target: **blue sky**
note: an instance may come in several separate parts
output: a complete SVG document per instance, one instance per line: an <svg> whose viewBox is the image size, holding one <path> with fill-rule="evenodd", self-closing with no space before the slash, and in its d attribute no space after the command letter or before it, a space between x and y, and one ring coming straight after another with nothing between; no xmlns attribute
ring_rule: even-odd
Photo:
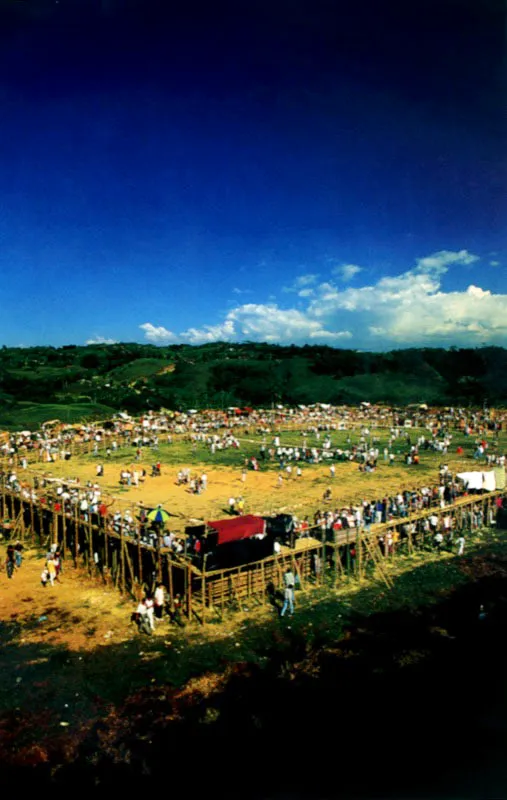
<svg viewBox="0 0 507 800"><path fill-rule="evenodd" d="M419 345L507 345L507 217L504 110L506 48L501 3L446 0L407 3L287 1L188 3L178 12L155 0L37 1L31 4L0 4L0 104L0 345L79 344L94 341L206 342L220 339L326 344L372 350Z"/></svg>

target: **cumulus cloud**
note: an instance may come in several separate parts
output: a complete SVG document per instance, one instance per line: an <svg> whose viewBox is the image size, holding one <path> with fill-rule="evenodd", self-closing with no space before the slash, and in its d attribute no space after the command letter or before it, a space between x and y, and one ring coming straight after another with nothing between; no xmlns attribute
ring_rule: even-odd
<svg viewBox="0 0 507 800"><path fill-rule="evenodd" d="M174 333L162 326L155 326L151 323L147 322L139 326L144 332L145 338L149 341L155 344L164 344L174 342L178 339L177 338Z"/></svg>
<svg viewBox="0 0 507 800"><path fill-rule="evenodd" d="M264 341L274 343L301 343L309 340L328 339L347 339L351 337L351 332L344 330L336 331L326 330L319 320L310 318L307 313L296 309L281 309L275 304L246 304L229 312L228 317L236 323L238 332L242 334L242 338L255 341Z"/></svg>
<svg viewBox="0 0 507 800"><path fill-rule="evenodd" d="M100 336L96 336L96 337L86 340L86 345L103 344L107 345L110 344L117 344L118 342L117 340Z"/></svg>
<svg viewBox="0 0 507 800"><path fill-rule="evenodd" d="M495 267L500 266L500 262L496 260L491 260L489 263L491 264L489 265Z"/></svg>
<svg viewBox="0 0 507 800"><path fill-rule="evenodd" d="M357 274L363 270L360 266L352 264L341 264L343 265L335 266L332 270L332 274L337 276L346 282L350 281Z"/></svg>
<svg viewBox="0 0 507 800"><path fill-rule="evenodd" d="M306 313L311 317L319 319L326 328L341 324L353 329L356 346L383 349L402 346L459 344L472 346L484 343L505 343L507 339L507 322L504 311L507 300L506 295L496 295L473 284L465 291L442 292L441 279L450 266L474 265L479 258L463 250L458 252L442 251L417 260L415 268L395 276L386 276L374 284L356 288L350 287L342 291L330 283L321 284Z"/></svg>
<svg viewBox="0 0 507 800"><path fill-rule="evenodd" d="M185 332L181 334L181 338L190 344L195 345L219 341L229 341L235 336L235 330L232 318L227 318L224 323L213 326L205 325L200 329L194 328L190 328Z"/></svg>
<svg viewBox="0 0 507 800"><path fill-rule="evenodd" d="M190 328L177 336L164 328L145 323L142 327L148 340L162 343L176 340L196 344L217 341L261 341L284 344L323 343L366 349L378 350L407 346L476 346L485 343L507 345L507 295L494 293L481 287L476 276L465 291L444 291L442 281L447 271L476 266L479 258L466 250L454 251L442 250L416 260L412 267L395 275L385 276L375 283L351 286L332 280L317 283L317 274L299 276L298 307L281 307L275 300L265 303L244 303L229 311L218 324ZM341 265L340 272L332 271L343 278L343 269L354 265Z"/></svg>

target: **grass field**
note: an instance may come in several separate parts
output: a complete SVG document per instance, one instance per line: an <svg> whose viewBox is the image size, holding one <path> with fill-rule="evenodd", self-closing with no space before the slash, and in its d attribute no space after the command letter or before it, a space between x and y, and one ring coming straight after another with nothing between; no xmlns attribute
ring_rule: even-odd
<svg viewBox="0 0 507 800"><path fill-rule="evenodd" d="M56 404L32 403L27 401L18 403L11 409L5 407L0 409L0 430L18 431L21 427L35 432L46 420L57 419L68 424L100 418L109 418L116 412L108 406L97 403L82 403ZM22 424L19 423L22 418Z"/></svg>

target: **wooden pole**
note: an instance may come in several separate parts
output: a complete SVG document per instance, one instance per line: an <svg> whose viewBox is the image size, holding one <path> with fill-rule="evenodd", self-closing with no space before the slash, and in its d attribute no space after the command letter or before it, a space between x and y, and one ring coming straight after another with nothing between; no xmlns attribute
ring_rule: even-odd
<svg viewBox="0 0 507 800"><path fill-rule="evenodd" d="M141 549L140 534L138 530L137 539L137 543L138 565L138 575L139 583L142 588L143 585L143 580L142 557L142 553Z"/></svg>
<svg viewBox="0 0 507 800"><path fill-rule="evenodd" d="M327 526L322 528L322 559L320 575L320 582L324 585L324 578L326 562L326 546L327 530Z"/></svg>
<svg viewBox="0 0 507 800"><path fill-rule="evenodd" d="M91 576L92 573L92 565L94 564L93 547L93 533L92 518L91 513L89 513L88 526L87 530L88 544L88 571Z"/></svg>
<svg viewBox="0 0 507 800"><path fill-rule="evenodd" d="M107 518L101 517L103 525L104 545L104 567L109 575L109 540L107 524Z"/></svg>
<svg viewBox="0 0 507 800"><path fill-rule="evenodd" d="M202 601L203 605L202 612L202 621L204 625L205 619L206 593L206 559L208 554L204 554L203 558L202 581Z"/></svg>
<svg viewBox="0 0 507 800"><path fill-rule="evenodd" d="M333 588L336 589L338 580L338 565L337 561L338 559L337 540L337 536L335 528L333 526Z"/></svg>
<svg viewBox="0 0 507 800"><path fill-rule="evenodd" d="M57 546L58 540L58 515L55 509L53 504L52 513L52 544Z"/></svg>
<svg viewBox="0 0 507 800"><path fill-rule="evenodd" d="M186 566L187 582L187 591L188 613L188 617L189 621L191 620L192 606L192 578L189 566L187 562Z"/></svg>
<svg viewBox="0 0 507 800"><path fill-rule="evenodd" d="M121 590L124 595L125 593L125 556L124 547L125 543L124 540L123 521L122 517L120 525L120 546L121 564L120 562L121 570Z"/></svg>
<svg viewBox="0 0 507 800"><path fill-rule="evenodd" d="M359 580L362 580L363 574L363 562L362 545L362 541L357 530L356 531L356 560L358 569L357 572Z"/></svg>
<svg viewBox="0 0 507 800"><path fill-rule="evenodd" d="M223 618L224 610L224 602L225 582L224 575L223 571L220 578L221 592L221 614Z"/></svg>
<svg viewBox="0 0 507 800"><path fill-rule="evenodd" d="M80 527L79 502L79 499L75 506L74 529L74 566L77 567L78 563L78 550L79 542L78 543Z"/></svg>
<svg viewBox="0 0 507 800"><path fill-rule="evenodd" d="M63 552L63 556L66 557L67 553L67 524L68 518L65 513L63 503L62 505L62 523L63 531L62 529Z"/></svg>
<svg viewBox="0 0 507 800"><path fill-rule="evenodd" d="M351 567L350 549L349 536L349 531L347 528L346 535L346 568L347 578L350 579ZM357 557L357 552L356 555Z"/></svg>
<svg viewBox="0 0 507 800"><path fill-rule="evenodd" d="M171 608L173 603L174 598L173 575L173 566L171 553L170 550L166 557L166 561L168 568L168 575L169 589L171 604Z"/></svg>

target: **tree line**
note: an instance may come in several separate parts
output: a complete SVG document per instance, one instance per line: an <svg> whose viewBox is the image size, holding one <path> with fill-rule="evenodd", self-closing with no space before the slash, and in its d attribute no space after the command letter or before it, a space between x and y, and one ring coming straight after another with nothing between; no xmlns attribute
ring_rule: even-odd
<svg viewBox="0 0 507 800"><path fill-rule="evenodd" d="M151 408L187 409L193 407L270 406L274 403L288 404L381 402L397 405L419 402L434 404L503 404L507 395L507 350L499 347L463 348L415 348L373 353L317 345L289 346L249 342L238 344L219 342L200 346L180 345L160 346L132 343L80 346L13 348L0 348L0 408L12 411L25 402L69 406L97 405L115 410L139 411Z"/></svg>

